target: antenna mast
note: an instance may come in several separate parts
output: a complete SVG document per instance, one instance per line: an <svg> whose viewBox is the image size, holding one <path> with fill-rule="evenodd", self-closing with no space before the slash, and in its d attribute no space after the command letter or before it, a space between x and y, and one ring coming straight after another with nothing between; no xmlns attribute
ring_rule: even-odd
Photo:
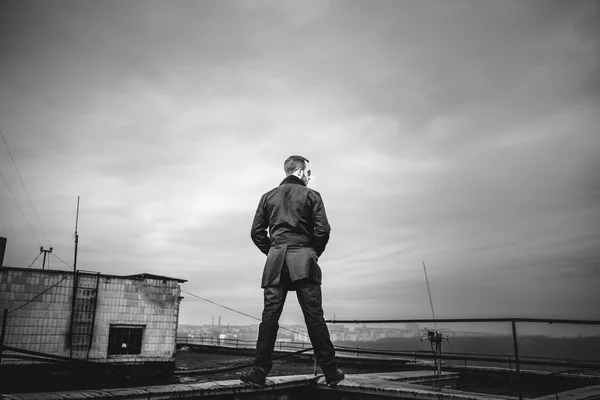
<svg viewBox="0 0 600 400"><path fill-rule="evenodd" d="M75 272L76 270L77 257L78 247L78 243L79 239L78 234L77 228L78 230L78 222L79 208L80 196L78 196L77 205L76 221L75 232L75 242L74 259L73 268Z"/></svg>
<svg viewBox="0 0 600 400"><path fill-rule="evenodd" d="M429 297L432 313L434 321L434 327L437 331L437 328L435 318L434 308L432 300L430 288L428 280L428 278L424 261L422 263L423 265L426 281Z"/></svg>
<svg viewBox="0 0 600 400"><path fill-rule="evenodd" d="M433 354L434 354L434 374L439 376L441 375L442 353L442 340L444 339L448 340L448 338L443 336L444 335L437 331L437 327L433 304L431 294L428 278L424 261L423 260L423 265L427 286L431 308L433 317L434 325L434 331L427 330L427 337L430 342Z"/></svg>

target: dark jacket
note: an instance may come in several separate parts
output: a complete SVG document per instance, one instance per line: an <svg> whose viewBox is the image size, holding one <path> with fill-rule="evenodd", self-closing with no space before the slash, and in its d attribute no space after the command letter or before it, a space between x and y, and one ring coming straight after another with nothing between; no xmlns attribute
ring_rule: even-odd
<svg viewBox="0 0 600 400"><path fill-rule="evenodd" d="M261 287L275 286L279 283L281 271L286 262L292 283L303 278L320 284L322 274L318 263L318 259L325 249L330 237L330 228L322 199L319 193L309 188L296 176L290 175L283 180L279 187L273 189L262 196L255 215L251 230L251 237L256 246L267 256L262 278Z"/></svg>

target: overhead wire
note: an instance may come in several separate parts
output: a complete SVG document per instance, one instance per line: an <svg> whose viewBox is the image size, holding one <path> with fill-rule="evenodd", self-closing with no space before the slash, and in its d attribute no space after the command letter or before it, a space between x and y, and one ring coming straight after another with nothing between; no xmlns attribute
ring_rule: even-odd
<svg viewBox="0 0 600 400"><path fill-rule="evenodd" d="M239 314L250 318L258 321L262 321L261 319L251 315L243 312L218 303L213 301L183 290L180 291L191 296L220 307ZM300 332L287 328L280 326L280 330L285 330L290 332L296 334L306 337L310 337L307 334Z"/></svg>
<svg viewBox="0 0 600 400"><path fill-rule="evenodd" d="M28 268L31 268L33 265L35 263L42 253L43 252L40 252L33 261L29 264Z"/></svg>
<svg viewBox="0 0 600 400"><path fill-rule="evenodd" d="M64 261L59 257L53 253L49 253L51 254L64 264L71 269L74 267L70 265Z"/></svg>
<svg viewBox="0 0 600 400"><path fill-rule="evenodd" d="M74 274L73 270L71 272L67 274L67 275L57 282L43 291L39 293L27 301L23 304L15 308L8 311L8 314L12 313L24 307L32 302L39 297L55 287L68 278ZM2 316L0 316L0 319L2 319Z"/></svg>
<svg viewBox="0 0 600 400"><path fill-rule="evenodd" d="M46 232L44 225L43 225L29 193L22 177L16 163L1 129L0 130L0 135L2 138L15 169L31 205L32 208L40 226L41 226L43 232L50 246L52 246L50 239ZM13 196L14 199L14 193ZM8 187L8 182L7 185ZM12 190L11 193L12 195ZM16 197L15 200L16 202ZM22 209L21 210L23 213ZM38 240L39 242L39 237ZM41 241L40 244L41 246Z"/></svg>
<svg viewBox="0 0 600 400"><path fill-rule="evenodd" d="M61 262L66 265L69 269L70 270L72 270L72 266L71 266L64 261L59 257L53 253L51 252L48 253L53 256L59 260ZM31 268L33 265L38 259L43 252L41 250L40 252L33 261L29 264L27 268ZM50 257L48 257L48 269L50 266Z"/></svg>
<svg viewBox="0 0 600 400"><path fill-rule="evenodd" d="M218 306L226 309L233 312L246 316L255 320L261 321L262 320L258 318L249 314L245 313L215 302L211 300L202 297L186 291L185 290L181 290L181 292L185 293L191 296L199 299L204 301Z"/></svg>
<svg viewBox="0 0 600 400"><path fill-rule="evenodd" d="M254 366L254 361L250 361L252 362L238 363L233 365L229 365L221 367L207 368L195 369L180 371L175 371L174 374L179 376L184 375L208 375L213 374L233 371L250 367ZM273 361L280 359L297 355L314 350L311 346L310 348L304 349L297 351L272 357Z"/></svg>
<svg viewBox="0 0 600 400"><path fill-rule="evenodd" d="M41 248L42 244L42 243L37 234L33 228L31 224L27 218L21 206L10 187L10 186L1 171L0 170L0 175L4 181L9 191L9 192L15 201L24 218L36 239Z"/></svg>

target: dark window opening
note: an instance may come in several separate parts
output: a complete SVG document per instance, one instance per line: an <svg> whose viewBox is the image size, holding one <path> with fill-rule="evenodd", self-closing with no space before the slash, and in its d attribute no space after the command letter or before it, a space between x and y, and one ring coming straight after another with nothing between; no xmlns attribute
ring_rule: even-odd
<svg viewBox="0 0 600 400"><path fill-rule="evenodd" d="M136 325L129 326L125 325L111 325L109 332L108 355L118 355L137 354L141 354L142 342L144 326Z"/></svg>

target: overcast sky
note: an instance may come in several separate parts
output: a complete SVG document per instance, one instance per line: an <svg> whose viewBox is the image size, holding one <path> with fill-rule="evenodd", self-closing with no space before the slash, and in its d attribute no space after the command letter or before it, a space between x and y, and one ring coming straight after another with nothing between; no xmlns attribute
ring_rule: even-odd
<svg viewBox="0 0 600 400"><path fill-rule="evenodd" d="M4 143L0 141L0 235L9 238L4 265L29 267L41 247L53 246L55 255L72 266L77 196L81 196L78 268L112 274L152 273L187 279L183 290L258 317L263 307L260 280L265 258L250 241L250 227L260 196L284 179L283 160L295 153L310 158L314 174L310 186L321 193L333 229L330 243L322 257L325 318L429 318L431 311L422 263L426 263L437 318L505 316L600 319L600 9L598 1L277 1L53 1L3 0L0 5L0 128L27 189L26 193ZM181 324L212 322L254 324L253 320L186 295L179 314ZM303 323L294 295L289 297L282 323ZM52 256L51 268L68 269ZM31 267L41 268L41 258Z"/></svg>

